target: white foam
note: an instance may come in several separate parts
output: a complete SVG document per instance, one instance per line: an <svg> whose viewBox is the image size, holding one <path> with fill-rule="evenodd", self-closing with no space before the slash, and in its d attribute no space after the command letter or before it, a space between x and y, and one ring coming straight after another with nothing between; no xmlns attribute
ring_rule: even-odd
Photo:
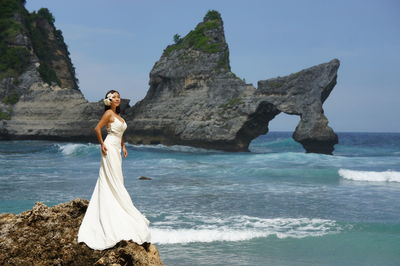
<svg viewBox="0 0 400 266"><path fill-rule="evenodd" d="M381 172L373 171L360 171L345 169L338 169L338 174L345 179L357 181L379 182L400 182L400 172L388 170L388 171Z"/></svg>
<svg viewBox="0 0 400 266"><path fill-rule="evenodd" d="M261 232L246 230L241 231L237 230L197 229L161 229L155 228L151 229L152 241L153 243L164 244L188 243L195 242L202 242L225 241L240 241L247 240L258 237L264 237L268 236L268 232Z"/></svg>
<svg viewBox="0 0 400 266"><path fill-rule="evenodd" d="M186 221L180 225L179 219L174 218L170 220L167 216L167 221L162 221L153 223L151 228L152 242L162 244L169 244L199 242L228 241L240 241L249 240L255 238L274 236L278 238L286 238L290 237L295 238L313 237L320 236L341 231L341 227L337 225L335 221L320 219L298 218L277 218L269 219L246 216L235 216L224 218L209 218L202 216L185 216ZM180 226L192 228L175 228Z"/></svg>
<svg viewBox="0 0 400 266"><path fill-rule="evenodd" d="M86 144L76 143L69 143L65 144L56 144L61 152L65 155L70 155L78 153L86 150L91 149L95 146L97 147L97 145L90 143Z"/></svg>

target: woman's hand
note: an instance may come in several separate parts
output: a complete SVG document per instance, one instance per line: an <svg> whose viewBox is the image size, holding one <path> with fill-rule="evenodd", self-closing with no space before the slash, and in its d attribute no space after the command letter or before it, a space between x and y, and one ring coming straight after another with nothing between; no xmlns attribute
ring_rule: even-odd
<svg viewBox="0 0 400 266"><path fill-rule="evenodd" d="M107 148L104 143L102 144L101 145L101 150L104 156L105 155L107 154Z"/></svg>
<svg viewBox="0 0 400 266"><path fill-rule="evenodd" d="M128 152L125 146L125 144L122 148L124 157L126 158L128 156Z"/></svg>

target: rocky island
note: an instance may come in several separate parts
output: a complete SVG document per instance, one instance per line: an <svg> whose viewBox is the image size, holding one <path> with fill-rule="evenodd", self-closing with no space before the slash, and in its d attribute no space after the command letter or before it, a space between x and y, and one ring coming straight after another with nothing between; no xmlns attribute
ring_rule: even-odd
<svg viewBox="0 0 400 266"><path fill-rule="evenodd" d="M176 35L174 39L175 43L166 47L160 58L154 65L149 76L149 88L145 97L131 107L125 98L121 105L122 114L128 125L125 135L127 141L133 144L146 144L183 145L228 151L249 151L248 146L253 139L268 132L268 123L281 112L300 117L300 121L293 134L293 138L304 146L306 152L332 154L334 147L338 142L338 137L329 126L322 105L336 84L337 74L340 63L337 59L296 72L284 77L278 77L259 81L256 88L251 84L246 83L231 71L229 59L229 49L225 39L223 21L218 11L210 10L199 24L184 37ZM0 47L9 57L0 56L0 97L2 101L0 108L0 139L41 139L98 142L92 129L100 118L104 109L101 100L97 102L88 102L78 87L73 66L61 32L54 27L54 18L46 8L30 14L25 9L23 0L8 0L2 2L1 17L9 21L10 29L0 34ZM11 64L14 57L25 59L20 65ZM6 4L14 6L8 10Z"/></svg>

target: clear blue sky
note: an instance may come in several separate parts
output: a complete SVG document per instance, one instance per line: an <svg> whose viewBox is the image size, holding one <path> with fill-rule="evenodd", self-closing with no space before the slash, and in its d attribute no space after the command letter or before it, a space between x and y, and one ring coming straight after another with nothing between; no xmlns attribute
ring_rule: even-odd
<svg viewBox="0 0 400 266"><path fill-rule="evenodd" d="M204 0L200 1L180 0L140 0L88 0L82 1L28 0L26 6L30 12L46 6L55 16L57 27L62 30L80 81L80 89L89 101L97 101L104 97L105 92L110 89L120 90L122 98L129 98L131 105L144 97L148 89L149 73L165 47L173 42L173 35L177 33L184 36L198 24L210 8L221 12L230 53L231 69L235 74L256 86L258 80L287 75L305 68L337 58L342 62L338 74L338 83L324 105L325 113L330 121L329 125L336 131L400 132L400 29L400 1L395 0L333 1L315 0L293 1L265 1ZM298 121L299 117L282 114L270 123L270 130L284 130L293 131Z"/></svg>

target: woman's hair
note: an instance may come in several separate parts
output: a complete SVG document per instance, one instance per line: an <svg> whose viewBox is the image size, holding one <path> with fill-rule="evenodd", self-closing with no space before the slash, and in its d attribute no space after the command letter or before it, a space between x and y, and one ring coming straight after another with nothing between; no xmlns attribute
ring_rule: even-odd
<svg viewBox="0 0 400 266"><path fill-rule="evenodd" d="M106 96L110 93L112 93L117 92L119 95L119 92L115 90L109 90L106 94L104 98L104 99L108 97ZM120 106L117 106L116 109L116 113L119 114L120 114ZM112 107L110 106L106 106L105 104L105 107L104 112Z"/></svg>

